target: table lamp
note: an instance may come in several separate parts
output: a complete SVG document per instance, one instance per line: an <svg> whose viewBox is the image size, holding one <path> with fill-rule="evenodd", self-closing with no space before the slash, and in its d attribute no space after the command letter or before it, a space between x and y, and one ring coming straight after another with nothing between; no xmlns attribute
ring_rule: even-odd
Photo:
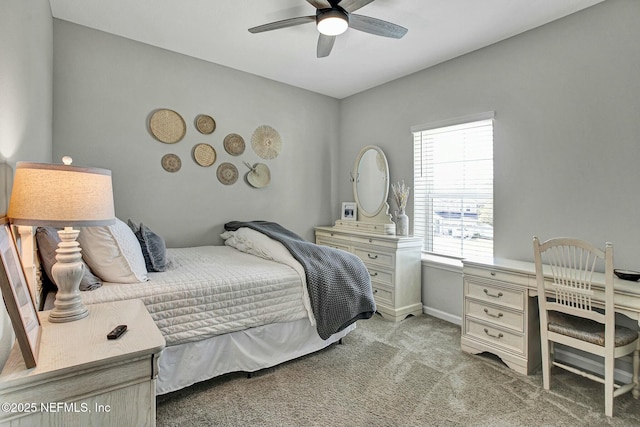
<svg viewBox="0 0 640 427"><path fill-rule="evenodd" d="M52 274L58 288L53 308L49 316L49 321L58 323L74 321L86 317L89 313L81 300L79 286L83 273L84 266L81 255L81 248L76 240L80 232L72 227L102 226L115 223L111 171L105 169L71 166L71 158L65 156L63 160L64 164L55 164L24 162L17 162L9 206L7 215L13 224L33 226L50 226L64 229L57 231L60 239L56 253L56 262L52 268Z"/></svg>

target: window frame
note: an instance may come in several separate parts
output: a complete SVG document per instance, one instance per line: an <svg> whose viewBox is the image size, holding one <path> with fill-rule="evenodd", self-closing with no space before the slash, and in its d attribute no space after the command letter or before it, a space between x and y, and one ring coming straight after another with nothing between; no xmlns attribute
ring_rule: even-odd
<svg viewBox="0 0 640 427"><path fill-rule="evenodd" d="M414 159L414 234L423 238L423 252L435 255L457 259L470 258L482 258L493 257L494 251L494 239L492 234L490 253L472 254L464 251L465 229L461 229L460 249L458 254L454 254L453 251L433 251L435 224L430 200L446 198L447 193L438 191L430 197L426 183L420 183L420 180L428 178L417 173L417 168L420 168L420 174L424 173L423 155L418 155L418 147L416 138L420 138L420 147L424 146L423 135L415 135L419 133L460 125L472 124L476 122L491 121L491 195L487 192L481 193L466 191L467 187L460 191L449 193L451 199L460 200L464 208L464 199L491 199L491 222L493 228L494 210L494 171L495 161L493 151L493 147L495 139L495 111L490 111L477 114L413 126L410 129L413 137ZM464 217L462 209L459 213ZM465 219L461 218L462 226ZM467 244L467 249L471 246Z"/></svg>

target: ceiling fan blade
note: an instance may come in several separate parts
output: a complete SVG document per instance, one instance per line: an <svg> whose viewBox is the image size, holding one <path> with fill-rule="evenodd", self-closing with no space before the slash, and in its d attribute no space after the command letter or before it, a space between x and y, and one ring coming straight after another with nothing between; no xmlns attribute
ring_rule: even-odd
<svg viewBox="0 0 640 427"><path fill-rule="evenodd" d="M249 32L253 33L257 33L290 27L300 25L307 23L316 21L316 15L312 15L310 16L306 16L287 19L266 24L254 27L248 29Z"/></svg>
<svg viewBox="0 0 640 427"><path fill-rule="evenodd" d="M408 29L398 25L375 18L354 14L350 14L349 19L349 27L357 30L376 35L398 39L403 37L407 33Z"/></svg>
<svg viewBox="0 0 640 427"><path fill-rule="evenodd" d="M332 6L328 0L307 0L307 2L311 4L313 6L318 9L324 9L331 8Z"/></svg>
<svg viewBox="0 0 640 427"><path fill-rule="evenodd" d="M320 33L317 46L317 58L327 57L330 53L332 49L335 42L336 36L328 36Z"/></svg>
<svg viewBox="0 0 640 427"><path fill-rule="evenodd" d="M359 9L374 1L375 0L342 0L339 4L339 6L346 10L348 13L354 12Z"/></svg>

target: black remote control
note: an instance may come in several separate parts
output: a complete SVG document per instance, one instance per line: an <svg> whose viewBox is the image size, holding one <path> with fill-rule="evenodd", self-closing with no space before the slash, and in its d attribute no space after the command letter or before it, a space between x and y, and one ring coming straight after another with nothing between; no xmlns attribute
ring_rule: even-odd
<svg viewBox="0 0 640 427"><path fill-rule="evenodd" d="M107 334L107 338L110 340L114 340L120 337L127 329L127 325L119 325L112 330L112 331Z"/></svg>

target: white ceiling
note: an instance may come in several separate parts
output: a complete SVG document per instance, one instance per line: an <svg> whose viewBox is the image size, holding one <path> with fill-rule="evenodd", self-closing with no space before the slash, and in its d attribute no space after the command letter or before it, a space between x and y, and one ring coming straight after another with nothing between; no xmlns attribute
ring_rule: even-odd
<svg viewBox="0 0 640 427"><path fill-rule="evenodd" d="M248 28L278 20L315 14L315 8L302 0L51 0L52 17L61 19L285 83L340 99L497 42L596 4L604 0L378 0L354 12L392 22L410 29L405 37L398 40L371 35L351 29L339 36L329 57L316 59L317 31L313 23L257 34L248 33Z"/></svg>

